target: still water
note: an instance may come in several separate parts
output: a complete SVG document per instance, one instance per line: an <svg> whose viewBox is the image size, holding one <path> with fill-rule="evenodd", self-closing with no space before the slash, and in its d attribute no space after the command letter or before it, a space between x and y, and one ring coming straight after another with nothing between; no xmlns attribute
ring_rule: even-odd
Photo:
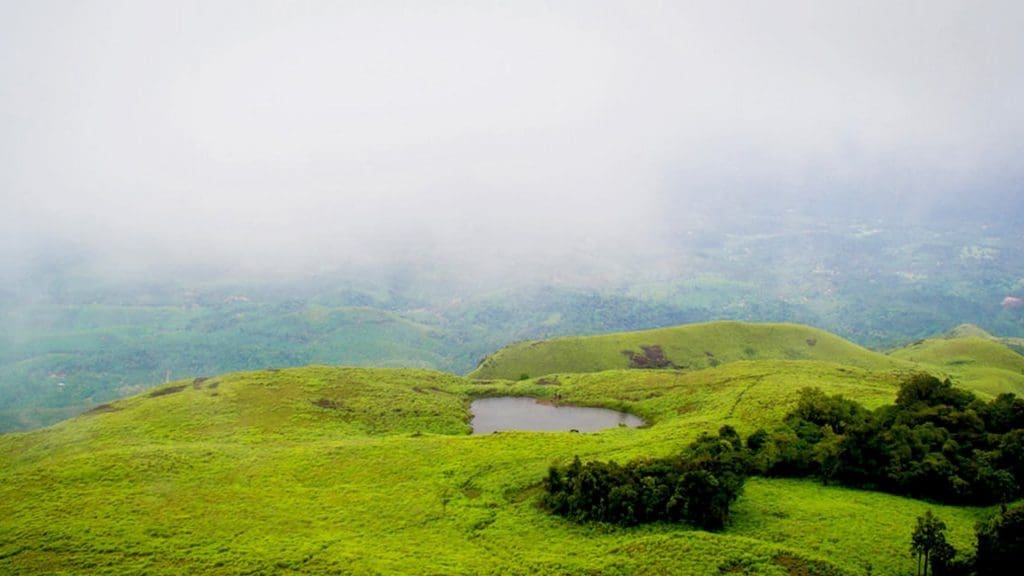
<svg viewBox="0 0 1024 576"><path fill-rule="evenodd" d="M533 398L517 397L498 397L475 400L471 405L473 434L486 434L501 430L540 431L570 431L589 432L623 425L636 428L645 422L637 416L608 409L547 404Z"/></svg>

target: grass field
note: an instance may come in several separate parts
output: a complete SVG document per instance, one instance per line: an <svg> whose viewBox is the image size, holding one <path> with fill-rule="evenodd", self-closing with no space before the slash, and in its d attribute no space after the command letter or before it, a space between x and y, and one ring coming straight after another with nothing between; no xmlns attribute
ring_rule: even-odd
<svg viewBox="0 0 1024 576"><path fill-rule="evenodd" d="M478 379L520 379L562 372L583 373L636 367L635 356L648 356L646 349L657 345L668 365L688 370L697 370L742 361L777 360L821 360L874 371L924 371L951 378L955 383L987 397L1007 392L1024 395L1024 357L1001 341L970 325L957 327L947 337L921 340L887 354L870 351L829 333L806 326L791 324L756 324L737 322L714 322L654 330L583 337L571 337L514 344L489 355L467 376Z"/></svg>
<svg viewBox="0 0 1024 576"><path fill-rule="evenodd" d="M953 381L968 385L975 390L990 395L1011 392L1019 395L1024 394L1024 356L1017 353L995 339L972 336L967 337L926 339L893 352L892 357L927 366L933 373L950 377Z"/></svg>
<svg viewBox="0 0 1024 576"><path fill-rule="evenodd" d="M538 508L539 483L549 465L574 458L624 460L672 453L699 434L730 423L743 433L777 421L792 406L800 387L817 386L875 406L893 400L903 368L864 367L817 360L737 360L702 370L616 370L509 381L480 382L432 371L317 367L243 373L171 383L42 430L0 437L0 573L34 574L864 574L869 561L874 574L908 574L914 567L907 550L914 519L930 507L949 525L950 538L959 549L971 550L974 523L991 510L947 507L894 496L820 485L812 481L752 479L737 503L728 529L715 535L679 525L654 525L628 529L599 525L575 525ZM470 437L468 405L474 397L506 394L558 398L564 402L626 409L647 419L649 426L637 429L618 428L590 434L506 432Z"/></svg>
<svg viewBox="0 0 1024 576"><path fill-rule="evenodd" d="M516 379L523 376L534 377L554 373L570 373L591 372L632 367L631 355L645 355L645 348L657 347L672 366L690 370L706 368L741 360L826 360L863 368L882 369L898 367L902 364L881 354L870 351L822 330L796 324L750 323L723 321L660 329L593 336L561 338L543 341L523 342L506 347L485 358L468 377L483 379L495 378Z"/></svg>

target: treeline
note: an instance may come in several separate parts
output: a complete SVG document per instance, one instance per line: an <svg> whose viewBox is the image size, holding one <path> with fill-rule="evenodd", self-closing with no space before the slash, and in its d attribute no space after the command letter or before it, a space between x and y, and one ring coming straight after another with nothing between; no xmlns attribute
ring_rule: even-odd
<svg viewBox="0 0 1024 576"><path fill-rule="evenodd" d="M956 504L985 505L1009 501L1021 496L1024 483L1024 401L1008 393L987 402L930 375L920 374L910 378L901 386L895 403L871 411L841 396L829 396L816 389L803 390L797 408L787 415L782 426L771 432L759 430L746 439L751 453L752 472L770 476L814 476L828 482Z"/></svg>
<svg viewBox="0 0 1024 576"><path fill-rule="evenodd" d="M705 529L714 530L722 528L728 519L729 508L738 496L747 477L749 462L742 440L733 428L725 425L715 437L705 433L678 455L670 458L639 460L622 465L613 462L589 462L583 465L577 456L568 467L551 467L543 483L545 491L542 502L550 511L576 521L600 521L629 526L654 521L686 522Z"/></svg>
<svg viewBox="0 0 1024 576"><path fill-rule="evenodd" d="M1021 567L1021 560L1024 556L1024 505L1019 505L1008 509L1004 508L1000 513L988 521L980 523L976 529L977 544L975 557L966 563L977 575L996 576L1008 576L1019 574Z"/></svg>
<svg viewBox="0 0 1024 576"><path fill-rule="evenodd" d="M917 374L902 383L895 403L872 411L841 396L829 396L814 388L803 389L796 408L771 432L761 429L750 435L744 443L732 427L724 425L716 435L703 434L679 454L670 458L637 460L623 465L613 462L581 462L578 457L567 467L551 467L544 483L543 504L551 511L576 521L600 521L629 526L653 521L685 522L711 531L725 526L730 507L739 494L748 475L816 477L824 481L954 504L988 505L1020 498L1024 484L1024 401L1008 393L987 402L930 375Z"/></svg>

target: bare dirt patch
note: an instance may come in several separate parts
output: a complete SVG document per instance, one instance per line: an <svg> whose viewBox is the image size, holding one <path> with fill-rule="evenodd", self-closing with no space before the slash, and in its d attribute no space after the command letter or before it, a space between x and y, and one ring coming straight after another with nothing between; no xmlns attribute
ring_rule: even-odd
<svg viewBox="0 0 1024 576"><path fill-rule="evenodd" d="M329 399L322 398L311 402L312 404L321 408L336 410L339 409L338 403L334 401Z"/></svg>
<svg viewBox="0 0 1024 576"><path fill-rule="evenodd" d="M149 395L150 398L169 395L183 391L186 387L186 385L178 385L176 386L172 386L153 391Z"/></svg>
<svg viewBox="0 0 1024 576"><path fill-rule="evenodd" d="M210 378L204 376L202 377L198 377L193 380L192 385L193 389L200 389L203 383Z"/></svg>
<svg viewBox="0 0 1024 576"><path fill-rule="evenodd" d="M671 368L676 367L665 355L661 345L640 345L642 353L626 350L622 352L630 361L630 368L646 369Z"/></svg>
<svg viewBox="0 0 1024 576"><path fill-rule="evenodd" d="M86 415L93 415L105 413L121 411L123 409L115 407L109 404L100 404L83 413Z"/></svg>

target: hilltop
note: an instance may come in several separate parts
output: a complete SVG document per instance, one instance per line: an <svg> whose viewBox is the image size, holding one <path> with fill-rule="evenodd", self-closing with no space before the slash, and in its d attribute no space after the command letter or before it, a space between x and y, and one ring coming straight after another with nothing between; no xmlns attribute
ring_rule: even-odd
<svg viewBox="0 0 1024 576"><path fill-rule="evenodd" d="M632 528L573 524L538 508L539 483L549 466L580 458L625 460L668 455L700 434L728 423L745 435L779 421L796 402L800 388L813 385L873 407L893 401L900 381L917 364L860 349L822 331L798 326L718 324L606 336L611 359L623 342L660 344L673 363L703 356L709 365L683 368L583 370L512 380L479 381L429 370L311 367L238 373L172 382L42 430L0 436L0 571L16 573L279 574L498 574L691 574L708 573L860 575L868 558L879 575L912 570L905 548L915 517L932 508L948 525L951 541L961 550L971 549L974 523L990 514L989 509L942 506L895 496L820 485L810 480L751 479L736 505L726 531L714 535L682 525L654 525ZM507 432L471 437L469 405L474 398L499 395L532 396L556 402L616 408L642 416L649 425L584 434ZM964 353L982 367L992 356L969 356L982 348L971 346ZM754 343L763 357L743 359L744 348ZM649 341L649 334L686 335ZM747 336L730 346L726 334ZM705 350L722 360L713 367Z"/></svg>
<svg viewBox="0 0 1024 576"><path fill-rule="evenodd" d="M755 324L732 321L721 321L650 330L517 343L501 349L485 358L468 377L478 379L513 379L557 373L575 373L630 368L677 368L691 370L713 367L730 362L768 359L823 360L866 368L885 369L898 366L892 360L822 330L795 324L763 323Z"/></svg>
<svg viewBox="0 0 1024 576"><path fill-rule="evenodd" d="M480 380L528 378L560 373L581 373L621 369L667 369L700 370L734 362L767 360L824 361L873 370L926 371L950 378L960 385L987 396L1008 392L1024 394L1024 358L1003 339L997 338L972 325L961 325L941 337L918 341L885 354L867 349L822 330L797 324L753 323L722 321L651 330L522 342L505 347L486 357L467 377Z"/></svg>
<svg viewBox="0 0 1024 576"><path fill-rule="evenodd" d="M943 375L976 391L989 395L1011 392L1019 395L1024 393L1024 357L997 339L990 336L986 337L977 333L958 330L963 336L955 335L918 341L891 353L892 358L908 361L924 367L938 375Z"/></svg>

